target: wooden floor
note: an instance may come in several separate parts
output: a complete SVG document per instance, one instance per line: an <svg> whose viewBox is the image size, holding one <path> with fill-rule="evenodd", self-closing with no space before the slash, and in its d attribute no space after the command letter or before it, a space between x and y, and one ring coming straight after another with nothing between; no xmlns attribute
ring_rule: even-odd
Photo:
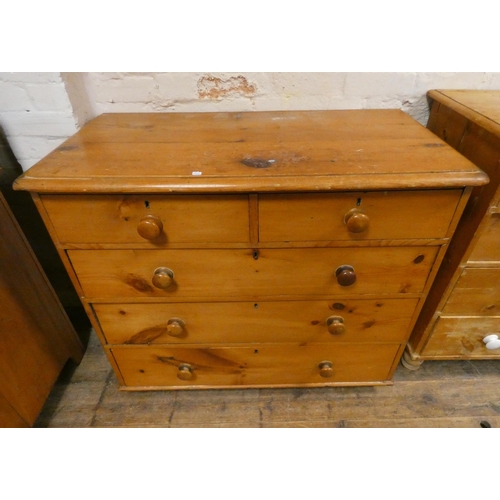
<svg viewBox="0 0 500 500"><path fill-rule="evenodd" d="M418 371L410 371L400 366L396 370L393 386L363 387L267 389L140 392L119 391L117 381L95 335L91 334L88 349L80 366L67 366L53 390L34 427L80 428L93 427L101 428L160 427L192 428L221 427L232 428L285 427L420 428L465 428L500 427L500 366L498 361L483 361L425 362Z"/></svg>

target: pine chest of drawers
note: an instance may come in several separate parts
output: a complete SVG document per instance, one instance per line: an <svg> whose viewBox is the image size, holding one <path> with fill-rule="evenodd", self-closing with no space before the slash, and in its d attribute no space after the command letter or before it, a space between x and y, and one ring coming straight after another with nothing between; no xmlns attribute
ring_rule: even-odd
<svg viewBox="0 0 500 500"><path fill-rule="evenodd" d="M500 255L500 91L474 90L433 90L428 93L431 104L431 111L427 127L489 175L490 183L474 188L461 220L457 228L446 257L430 293L431 300L427 301L412 334L404 358L405 367L416 369L424 360L443 359L500 359Z"/></svg>
<svg viewBox="0 0 500 500"><path fill-rule="evenodd" d="M131 390L236 387L367 385L389 383L472 188L487 182L487 175L403 112L395 110L144 114L102 114L18 179L14 187L30 191L54 240L123 389Z"/></svg>

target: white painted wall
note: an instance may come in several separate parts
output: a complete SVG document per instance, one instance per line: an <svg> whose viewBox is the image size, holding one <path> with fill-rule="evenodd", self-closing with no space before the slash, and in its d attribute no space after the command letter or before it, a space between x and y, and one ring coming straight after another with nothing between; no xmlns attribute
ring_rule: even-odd
<svg viewBox="0 0 500 500"><path fill-rule="evenodd" d="M26 170L75 132L90 119L102 113L115 112L247 111L266 110L394 108L403 110L425 125L429 112L426 91L437 88L500 89L500 73L372 73L368 72L356 73L187 73L0 73L0 123L21 166Z"/></svg>
<svg viewBox="0 0 500 500"><path fill-rule="evenodd" d="M65 86L59 73L0 73L0 126L7 137L8 141L23 169L27 169L58 146L67 138L77 131L73 110Z"/></svg>

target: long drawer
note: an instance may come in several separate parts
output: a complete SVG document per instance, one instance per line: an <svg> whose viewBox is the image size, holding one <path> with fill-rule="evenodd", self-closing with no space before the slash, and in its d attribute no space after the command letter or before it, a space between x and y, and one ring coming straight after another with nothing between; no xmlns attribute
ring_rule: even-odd
<svg viewBox="0 0 500 500"><path fill-rule="evenodd" d="M190 348L176 347L166 348L114 347L111 351L127 386L132 387L168 386L172 388L194 388L216 386L254 386L324 384L343 382L363 382L386 381L400 345L388 344L376 344L348 345L338 344L334 346L323 345L305 346L261 345L257 348L249 347L230 347Z"/></svg>
<svg viewBox="0 0 500 500"><path fill-rule="evenodd" d="M493 261L500 262L500 245L499 241L500 235L500 212L486 216L486 226L478 239L468 260L471 261Z"/></svg>
<svg viewBox="0 0 500 500"><path fill-rule="evenodd" d="M476 357L481 358L492 357L490 358L500 357L500 349L490 350L486 348L483 338L488 335L493 334L500 336L500 316L496 317L440 317L427 344L421 353L424 357L428 352L434 357L450 357L471 358Z"/></svg>
<svg viewBox="0 0 500 500"><path fill-rule="evenodd" d="M421 247L324 248L304 249L218 250L70 250L68 254L85 294L89 298L146 297L229 297L283 295L334 295L408 293L422 292L439 247Z"/></svg>
<svg viewBox="0 0 500 500"><path fill-rule="evenodd" d="M207 195L203 196L191 195L144 195L43 195L42 200L61 243L66 244L70 243L91 244L139 244L147 246L163 246L169 243L211 243L249 242L249 232L248 195ZM75 218L75 214L82 215Z"/></svg>
<svg viewBox="0 0 500 500"><path fill-rule="evenodd" d="M500 269L487 267L483 268L465 268L457 282L442 312L443 315L458 316L491 316L500 315L500 289L498 285L500 282Z"/></svg>
<svg viewBox="0 0 500 500"><path fill-rule="evenodd" d="M430 191L402 191L302 194L278 194L260 195L259 200L259 237L262 242L383 239L442 238L446 236L453 215L461 195L461 190Z"/></svg>
<svg viewBox="0 0 500 500"><path fill-rule="evenodd" d="M353 299L349 300L314 301L273 301L214 303L94 304L93 307L108 344L155 344L254 343L284 342L293 343L328 342L400 342L406 339L408 327L419 299L388 299L366 300Z"/></svg>

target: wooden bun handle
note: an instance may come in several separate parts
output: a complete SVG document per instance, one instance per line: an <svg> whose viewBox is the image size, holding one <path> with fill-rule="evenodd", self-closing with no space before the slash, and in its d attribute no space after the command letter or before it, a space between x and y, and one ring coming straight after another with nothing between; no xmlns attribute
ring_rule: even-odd
<svg viewBox="0 0 500 500"><path fill-rule="evenodd" d="M344 333L346 328L345 327L344 320L342 317L338 316L332 316L327 319L327 325L329 333L333 335L339 335Z"/></svg>
<svg viewBox="0 0 500 500"><path fill-rule="evenodd" d="M344 221L348 230L353 233L360 233L365 231L368 229L370 221L369 218L363 210L355 208L345 214Z"/></svg>
<svg viewBox="0 0 500 500"><path fill-rule="evenodd" d="M194 377L193 367L189 364L185 363L179 364L177 376L180 380L192 380Z"/></svg>
<svg viewBox="0 0 500 500"><path fill-rule="evenodd" d="M161 220L157 216L153 215L147 215L142 217L137 227L137 230L140 236L144 238L149 240L153 240L159 237L163 230L163 224Z"/></svg>
<svg viewBox="0 0 500 500"><path fill-rule="evenodd" d="M332 376L334 371L333 368L333 363L330 361L323 361L318 365L319 371L319 373L321 377L327 378Z"/></svg>
<svg viewBox="0 0 500 500"><path fill-rule="evenodd" d="M171 318L167 323L167 333L169 336L176 337L181 337L185 330L185 324L183 320L176 318Z"/></svg>
<svg viewBox="0 0 500 500"><path fill-rule="evenodd" d="M338 281L339 285L345 287L353 285L356 281L357 278L353 267L348 265L343 265L336 269L335 273Z"/></svg>
<svg viewBox="0 0 500 500"><path fill-rule="evenodd" d="M157 288L162 289L166 289L171 286L174 280L174 274L172 270L168 268L164 267L160 267L155 270L152 280L153 285Z"/></svg>

